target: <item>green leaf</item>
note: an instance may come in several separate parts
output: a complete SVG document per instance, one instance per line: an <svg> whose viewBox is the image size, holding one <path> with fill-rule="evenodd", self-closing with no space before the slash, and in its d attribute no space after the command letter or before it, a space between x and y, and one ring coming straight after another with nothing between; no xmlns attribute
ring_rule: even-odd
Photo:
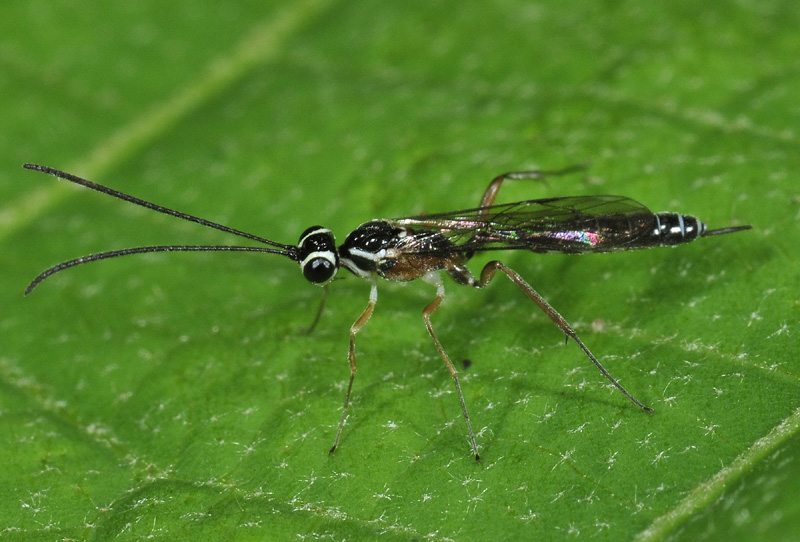
<svg viewBox="0 0 800 542"><path fill-rule="evenodd" d="M285 540L315 538L339 540L511 540L591 537L600 540L786 539L800 530L796 493L799 478L798 233L798 13L793 2L564 3L344 2L325 1L84 5L34 0L0 6L3 166L0 170L0 260L3 274L0 363L0 534L4 540ZM713 228L752 223L754 229L677 248L588 256L494 253L523 276L563 314L610 372L656 413L648 416L629 403L512 283L500 276L483 292L447 284L448 297L432 319L441 341L457 365L483 461L474 462L454 385L425 330L419 313L435 294L427 284L381 284L376 313L358 336L353 402L337 454L330 456L349 374L348 329L367 304L368 285L350 275L334 282L319 327L306 336L322 294L304 281L295 264L275 255L184 253L122 258L69 269L22 296L27 283L47 266L88 253L149 244L235 244L241 240L132 206L19 167L26 162L45 163L136 196L284 243L293 243L307 226L323 223L342 238L365 220L474 207L491 177L506 171L558 167L591 161L589 174L504 185L498 201L603 193L628 195L653 208L697 215ZM491 258L478 256L469 264L475 273Z"/></svg>

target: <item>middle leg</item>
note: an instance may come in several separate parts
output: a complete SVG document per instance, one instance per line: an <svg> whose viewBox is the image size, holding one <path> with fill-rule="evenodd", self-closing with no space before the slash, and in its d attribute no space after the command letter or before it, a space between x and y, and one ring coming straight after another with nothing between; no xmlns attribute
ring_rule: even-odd
<svg viewBox="0 0 800 542"><path fill-rule="evenodd" d="M436 311L444 298L444 286L440 275L438 271L432 271L423 277L424 281L437 287L437 297L429 304L425 308L422 315L425 322L426 328L452 377L460 402L463 414L468 430L470 442L476 461L480 461L480 457L478 451L473 430L463 394L460 385L458 377L458 373L448 355L441 344L433 328L430 318L431 314Z"/></svg>

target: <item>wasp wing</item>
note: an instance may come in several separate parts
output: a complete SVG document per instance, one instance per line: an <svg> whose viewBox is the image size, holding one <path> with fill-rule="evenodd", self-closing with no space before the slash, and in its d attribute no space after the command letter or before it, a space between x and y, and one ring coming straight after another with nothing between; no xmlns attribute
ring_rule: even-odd
<svg viewBox="0 0 800 542"><path fill-rule="evenodd" d="M563 197L532 200L458 211L393 219L386 222L410 230L402 250L412 253L453 252L475 252L491 250L523 249L538 252L580 253L625 250L627 245L645 236L652 235L656 219L655 215L644 205L628 197L607 195Z"/></svg>

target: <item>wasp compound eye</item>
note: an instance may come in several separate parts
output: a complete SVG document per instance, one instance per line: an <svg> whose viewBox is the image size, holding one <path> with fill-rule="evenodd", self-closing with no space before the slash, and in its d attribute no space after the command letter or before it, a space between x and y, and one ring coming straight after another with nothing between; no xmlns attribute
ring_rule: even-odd
<svg viewBox="0 0 800 542"><path fill-rule="evenodd" d="M310 282L316 284L324 284L333 278L337 272L337 268L334 262L324 256L318 256L306 261L302 265L302 271L305 278Z"/></svg>

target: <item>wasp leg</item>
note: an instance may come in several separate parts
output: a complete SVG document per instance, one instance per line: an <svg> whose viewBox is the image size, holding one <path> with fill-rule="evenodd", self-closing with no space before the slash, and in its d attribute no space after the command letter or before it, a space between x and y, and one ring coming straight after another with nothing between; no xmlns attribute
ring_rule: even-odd
<svg viewBox="0 0 800 542"><path fill-rule="evenodd" d="M350 331L349 355L350 375L349 381L344 402L342 414L334 444L328 453L332 455L335 451L339 443L342 432L345 424L347 411L349 405L354 378L357 369L355 358L355 336L364 326L370 318L373 312L377 299L377 284L372 281L368 305L359 317L353 324Z"/></svg>
<svg viewBox="0 0 800 542"><path fill-rule="evenodd" d="M542 180L549 176L559 176L583 170L587 168L589 164L578 164L558 170L537 170L506 173L496 177L489 184L483 196L479 207L487 207L492 205L501 186L505 180L523 180L527 179Z"/></svg>
<svg viewBox="0 0 800 542"><path fill-rule="evenodd" d="M318 308L314 318L311 324L308 328L301 328L300 331L301 334L310 334L313 332L320 320L322 315L329 291L329 284L325 284L323 288L323 294Z"/></svg>
<svg viewBox="0 0 800 542"><path fill-rule="evenodd" d="M607 379L622 393L637 406L647 412L654 412L651 408L647 407L629 393L600 363L574 331L567 321L548 303L516 272L499 261L491 261L485 265L480 276L480 281L475 287L483 288L491 281L498 269L507 275L511 281L515 283L567 336L576 342L590 360Z"/></svg>
<svg viewBox="0 0 800 542"><path fill-rule="evenodd" d="M433 328L430 318L431 314L437 310L444 297L444 286L438 271L434 271L429 273L423 277L424 281L437 287L437 297L425 307L422 314L427 330L452 377L461 405L463 415L467 426L470 442L476 461L480 461L480 457L478 451L473 430L463 394L460 385L457 371L440 342Z"/></svg>

